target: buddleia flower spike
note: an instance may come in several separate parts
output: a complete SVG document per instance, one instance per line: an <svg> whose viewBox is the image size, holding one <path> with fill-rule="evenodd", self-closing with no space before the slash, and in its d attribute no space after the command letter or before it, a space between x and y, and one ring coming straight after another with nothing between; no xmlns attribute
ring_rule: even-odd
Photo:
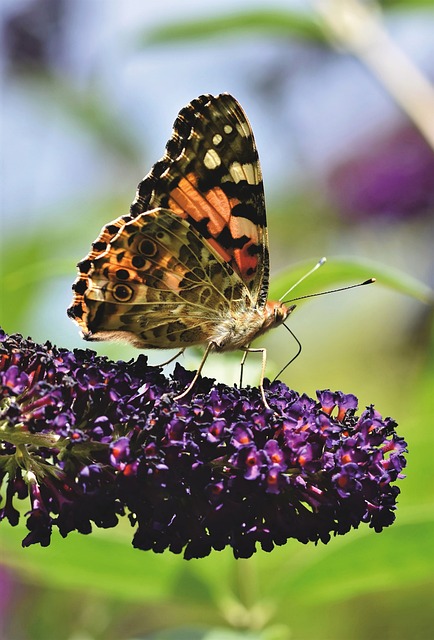
<svg viewBox="0 0 434 640"><path fill-rule="evenodd" d="M129 362L113 362L88 350L71 351L0 332L0 378L2 395L0 420L0 471L2 498L0 518L15 526L20 518L19 501L27 501L30 507L25 517L28 532L22 543L25 547L32 544L49 545L54 528L65 538L72 530L88 535L94 527L112 528L126 515L134 529L133 546L143 550L182 552L186 559L203 557L230 545L236 558L252 556L258 545L267 552L293 538L302 542L329 542L332 535L342 535L364 523L378 532L394 522L399 489L396 484L405 466L406 443L397 433L394 419L382 417L372 405L360 411L355 395L327 390L317 392L316 399L289 389L284 383L263 381L271 409L265 409L259 388L238 389L199 376L187 400L172 400L190 381L193 375L177 364L171 379L163 376L160 369L148 366L144 354Z"/></svg>

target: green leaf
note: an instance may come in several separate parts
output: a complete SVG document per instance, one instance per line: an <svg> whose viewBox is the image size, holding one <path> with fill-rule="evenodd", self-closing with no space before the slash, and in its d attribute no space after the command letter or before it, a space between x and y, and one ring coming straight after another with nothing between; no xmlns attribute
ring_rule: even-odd
<svg viewBox="0 0 434 640"><path fill-rule="evenodd" d="M176 559L173 555L146 553L134 549L131 545L133 530L122 523L114 530L103 530L95 528L92 534L86 536L74 533L62 540L56 532L48 549L35 545L25 549L21 548L20 541L28 532L23 523L13 528L4 522L0 532L0 545L3 551L2 563L15 568L27 579L42 585L64 588L86 588L93 593L101 593L131 602L154 602L168 597L172 589L172 584L176 576Z"/></svg>
<svg viewBox="0 0 434 640"><path fill-rule="evenodd" d="M242 32L248 35L269 35L287 37L297 37L304 40L319 42L325 42L324 34L317 21L306 13L274 10L259 10L255 11L234 13L199 20L165 25L150 32L148 30L139 37L139 45L144 46L152 44L158 44L197 40L217 36L235 35Z"/></svg>
<svg viewBox="0 0 434 640"><path fill-rule="evenodd" d="M324 265L296 287L289 295L284 293L301 278L315 265L311 262L303 262L289 268L278 274L272 279L270 289L270 299L279 299L284 295L285 299L298 298L299 296L310 295L329 290L345 284L354 284L363 282L374 276L378 285L382 285L396 291L415 298L427 304L434 304L434 291L427 285L404 272L388 267L383 264L368 260L362 259L336 257L328 259Z"/></svg>
<svg viewBox="0 0 434 640"><path fill-rule="evenodd" d="M433 10L433 4L432 0L380 0L379 3L384 10L395 9L395 8L414 11L420 8L425 8Z"/></svg>
<svg viewBox="0 0 434 640"><path fill-rule="evenodd" d="M359 596L376 590L391 589L400 584L419 584L429 580L434 571L434 556L432 552L432 541L434 537L434 510L432 506L427 509L419 510L420 521L407 524L399 524L403 519L403 512L398 513L398 523L380 534L375 534L367 528L346 535L345 540L333 541L318 554L310 554L312 563L286 573L279 585L274 585L274 593L293 594L294 599L304 601L309 597L319 603L330 603Z"/></svg>

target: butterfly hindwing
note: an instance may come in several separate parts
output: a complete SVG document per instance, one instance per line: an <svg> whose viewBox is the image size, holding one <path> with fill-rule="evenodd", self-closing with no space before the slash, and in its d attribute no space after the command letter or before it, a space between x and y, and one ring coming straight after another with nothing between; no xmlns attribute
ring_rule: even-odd
<svg viewBox="0 0 434 640"><path fill-rule="evenodd" d="M76 313L75 319L80 322L86 338L93 339L121 338L143 348L175 348L207 342L216 325L233 310L246 305L246 288L230 266L213 253L198 232L185 220L175 215L169 210L157 209L138 216L122 224L116 236L111 239L108 249L93 257L88 271L84 275L87 284L85 300L80 298L75 287L77 304L85 309L81 317Z"/></svg>

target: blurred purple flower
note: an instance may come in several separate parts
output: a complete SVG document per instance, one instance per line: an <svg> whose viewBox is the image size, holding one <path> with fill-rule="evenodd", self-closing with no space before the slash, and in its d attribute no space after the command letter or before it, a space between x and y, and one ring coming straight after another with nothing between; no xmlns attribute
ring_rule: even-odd
<svg viewBox="0 0 434 640"><path fill-rule="evenodd" d="M416 128L407 126L379 138L371 146L357 149L357 156L347 160L333 170L328 180L332 198L344 215L356 219L367 217L396 220L419 215L432 215L434 211L434 152Z"/></svg>
<svg viewBox="0 0 434 640"><path fill-rule="evenodd" d="M30 502L24 546L36 543L48 546L53 526L65 537L72 530L90 534L93 525L112 528L126 512L136 530L132 545L143 550L183 552L185 558L202 557L231 545L235 557L251 557L258 542L266 552L294 537L302 542L328 542L332 534L343 534L365 521L378 532L394 521L398 488L393 485L405 465L406 443L395 433L396 422L383 417L370 406L358 416L356 396L328 390L317 393L317 400L296 393L280 382L266 384L267 401L274 410L265 409L258 388L235 389L206 378L199 379L187 402L173 399L194 375L177 365L171 380L163 376L159 368L148 367L145 355L127 363L111 361L88 350L69 351L0 332L0 377L2 381L0 471L6 496L0 516L16 526L19 516L13 501L28 498Z"/></svg>
<svg viewBox="0 0 434 640"><path fill-rule="evenodd" d="M31 0L30 2L9 4L4 13L3 36L3 52L10 71L46 71L53 67L58 66L62 52L64 37L64 26L68 19L67 10L67 3L63 0Z"/></svg>

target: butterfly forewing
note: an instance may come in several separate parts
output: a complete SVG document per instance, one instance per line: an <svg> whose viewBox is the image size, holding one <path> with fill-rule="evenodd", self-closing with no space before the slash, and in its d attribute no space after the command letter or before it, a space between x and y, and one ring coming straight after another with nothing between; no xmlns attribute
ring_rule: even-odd
<svg viewBox="0 0 434 640"><path fill-rule="evenodd" d="M251 127L239 103L230 95L222 94L216 97L206 95L194 100L180 112L174 124L173 134L167 145L166 153L139 185L136 198L131 207L132 215L157 207L169 208L189 222L225 261L229 262L248 288L256 305L260 307L265 304L268 288L268 249L265 207L262 178L257 151Z"/></svg>

